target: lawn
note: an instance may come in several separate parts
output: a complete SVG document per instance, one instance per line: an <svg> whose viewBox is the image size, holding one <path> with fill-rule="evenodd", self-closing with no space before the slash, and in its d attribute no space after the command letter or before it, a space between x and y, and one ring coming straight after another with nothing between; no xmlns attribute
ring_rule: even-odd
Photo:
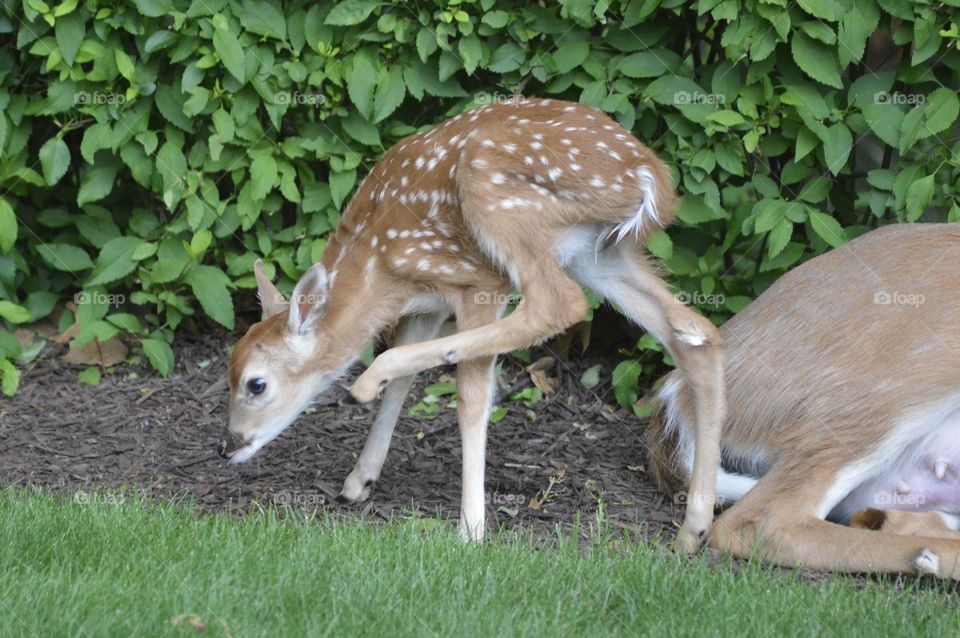
<svg viewBox="0 0 960 638"><path fill-rule="evenodd" d="M705 557L684 558L646 540L611 540L601 523L584 521L594 540L585 546L563 537L544 543L514 532L496 537L481 547L461 546L449 524L424 516L382 525L288 516L266 511L239 518L198 513L185 504L150 503L103 494L70 499L35 490L0 490L0 609L3 635L81 636L175 635L246 636L317 635L463 635L568 636L613 634L636 635L958 635L960 615L953 586L928 580L864 581L842 576L812 579L804 574L749 564L709 564Z"/></svg>

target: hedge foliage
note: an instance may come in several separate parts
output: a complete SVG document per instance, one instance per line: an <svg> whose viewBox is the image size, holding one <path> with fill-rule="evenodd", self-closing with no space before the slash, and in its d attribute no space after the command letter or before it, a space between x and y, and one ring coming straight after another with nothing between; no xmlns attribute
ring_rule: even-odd
<svg viewBox="0 0 960 638"><path fill-rule="evenodd" d="M670 163L684 198L678 225L650 244L676 278L679 293L720 322L797 263L883 222L960 219L957 191L958 0L928 3L903 0L622 0L533 2L510 0L423 0L411 2L260 0L0 1L0 319L0 369L7 394L16 390L15 367L35 354L10 336L14 326L46 318L60 301L77 301L78 343L126 333L163 375L174 365L169 343L186 318L235 327L234 297L253 286L252 261L262 255L287 289L319 255L351 191L385 149L403 136L482 102L522 93L578 100L610 113ZM654 360L641 354L658 346L643 338L616 372L620 402L633 404L637 377Z"/></svg>

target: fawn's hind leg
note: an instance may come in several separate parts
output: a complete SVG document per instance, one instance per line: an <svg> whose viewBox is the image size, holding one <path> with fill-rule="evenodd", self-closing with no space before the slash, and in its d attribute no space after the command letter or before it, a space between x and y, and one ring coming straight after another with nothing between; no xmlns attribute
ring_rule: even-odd
<svg viewBox="0 0 960 638"><path fill-rule="evenodd" d="M572 260L569 268L574 277L620 307L629 318L649 331L665 346L694 393L696 415L694 460L687 500L684 524L678 536L679 548L687 552L697 551L712 524L716 493L717 474L720 467L720 435L725 413L722 340L716 327L706 319L680 302L653 272L634 244L627 242L609 246L598 251L581 254Z"/></svg>

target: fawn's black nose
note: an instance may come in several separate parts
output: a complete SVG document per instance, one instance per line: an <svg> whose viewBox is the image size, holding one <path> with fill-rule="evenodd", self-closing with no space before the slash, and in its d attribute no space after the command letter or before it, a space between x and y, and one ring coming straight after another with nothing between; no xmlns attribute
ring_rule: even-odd
<svg viewBox="0 0 960 638"><path fill-rule="evenodd" d="M220 457L224 459L230 459L237 450L243 446L243 442L241 438L232 433L227 431L223 439L221 439L217 445L217 452Z"/></svg>

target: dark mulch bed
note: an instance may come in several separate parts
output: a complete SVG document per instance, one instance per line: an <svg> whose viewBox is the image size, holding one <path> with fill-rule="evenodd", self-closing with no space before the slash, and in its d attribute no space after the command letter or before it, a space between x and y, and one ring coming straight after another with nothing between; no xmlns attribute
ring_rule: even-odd
<svg viewBox="0 0 960 638"><path fill-rule="evenodd" d="M456 518L459 505L459 438L454 409L444 406L433 420L410 416L406 410L401 417L386 466L370 501L359 506L339 506L333 501L361 449L376 407L351 404L345 387L356 371L318 400L315 413L302 415L296 424L244 466L228 466L214 452L227 420L226 339L183 338L177 343L177 370L165 381L144 368L121 365L95 388L77 382L78 368L60 362L63 347L52 345L24 375L17 396L0 402L0 484L30 484L66 489L132 488L154 498L186 495L204 509L243 511L254 503L325 509L340 515L376 520L406 515L415 510ZM487 479L489 530L521 526L541 535L554 534L558 525L569 530L579 514L585 524L593 520L601 500L615 530L670 535L683 511L654 489L644 475L643 424L622 410L615 411L612 390L603 383L591 392L579 383L583 369L602 362L608 379L616 356L596 360L562 361L556 366L557 390L528 411L520 402L501 401L511 409L506 418L490 427ZM516 391L531 382L521 363L505 357L500 390ZM425 387L454 371L434 370L417 383L407 403L407 409L423 397ZM527 506L560 473L564 479L553 487L543 510Z"/></svg>

